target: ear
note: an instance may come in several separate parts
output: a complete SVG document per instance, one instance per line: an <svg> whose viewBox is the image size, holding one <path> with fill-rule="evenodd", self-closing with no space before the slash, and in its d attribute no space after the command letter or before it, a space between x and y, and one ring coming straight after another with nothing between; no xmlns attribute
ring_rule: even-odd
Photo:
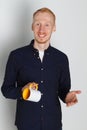
<svg viewBox="0 0 87 130"><path fill-rule="evenodd" d="M54 33L56 30L56 25L54 25L53 30Z"/></svg>

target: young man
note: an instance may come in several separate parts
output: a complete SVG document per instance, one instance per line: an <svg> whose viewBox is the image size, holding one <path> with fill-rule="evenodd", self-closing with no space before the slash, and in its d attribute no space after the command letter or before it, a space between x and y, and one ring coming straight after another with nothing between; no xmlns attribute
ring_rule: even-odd
<svg viewBox="0 0 87 130"><path fill-rule="evenodd" d="M12 51L9 57L7 64L5 76L4 81L2 87L2 92L3 94L6 98L17 99L17 101L16 122L15 123L18 129L19 130L62 130L62 126L61 107L59 99L59 98L68 106L70 106L78 102L76 95L80 93L80 91L70 91L71 86L70 81L70 75L69 68L68 59L66 55L60 51L54 48L50 45L50 40L52 33L56 30L55 19L56 19L54 14L50 9L46 8L41 8L34 13L33 16L32 30L34 34L34 40L31 41L30 45L17 49L14 51ZM39 87L38 89L42 92L41 100L38 102L27 101L22 99L22 91L26 88L28 88L28 85L33 82L38 83Z"/></svg>

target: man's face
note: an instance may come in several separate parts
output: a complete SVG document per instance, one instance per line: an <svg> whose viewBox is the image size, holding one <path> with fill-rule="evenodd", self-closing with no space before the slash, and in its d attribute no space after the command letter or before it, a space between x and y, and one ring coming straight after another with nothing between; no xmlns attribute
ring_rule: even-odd
<svg viewBox="0 0 87 130"><path fill-rule="evenodd" d="M36 42L40 44L44 44L45 43L50 42L51 35L54 30L55 32L55 26L54 19L52 15L52 14L44 12L45 13L39 12L34 16L34 20L32 25L32 29L34 33L34 37Z"/></svg>

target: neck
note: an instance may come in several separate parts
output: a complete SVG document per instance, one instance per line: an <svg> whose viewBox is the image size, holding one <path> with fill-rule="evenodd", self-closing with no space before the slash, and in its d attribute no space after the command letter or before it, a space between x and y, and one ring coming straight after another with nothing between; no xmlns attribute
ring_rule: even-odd
<svg viewBox="0 0 87 130"><path fill-rule="evenodd" d="M34 48L38 49L38 50L42 51L46 50L49 46L49 43L37 43L35 40L34 44Z"/></svg>

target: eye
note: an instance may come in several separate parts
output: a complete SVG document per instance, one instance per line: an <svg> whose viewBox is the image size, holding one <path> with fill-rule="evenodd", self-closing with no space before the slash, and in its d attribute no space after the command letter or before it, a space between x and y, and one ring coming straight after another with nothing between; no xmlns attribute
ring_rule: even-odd
<svg viewBox="0 0 87 130"><path fill-rule="evenodd" d="M48 24L45 24L46 27L50 27L50 24L46 23Z"/></svg>
<svg viewBox="0 0 87 130"><path fill-rule="evenodd" d="M50 25L48 24L44 25L47 27Z"/></svg>
<svg viewBox="0 0 87 130"><path fill-rule="evenodd" d="M36 26L40 26L40 24L38 23L36 23Z"/></svg>

